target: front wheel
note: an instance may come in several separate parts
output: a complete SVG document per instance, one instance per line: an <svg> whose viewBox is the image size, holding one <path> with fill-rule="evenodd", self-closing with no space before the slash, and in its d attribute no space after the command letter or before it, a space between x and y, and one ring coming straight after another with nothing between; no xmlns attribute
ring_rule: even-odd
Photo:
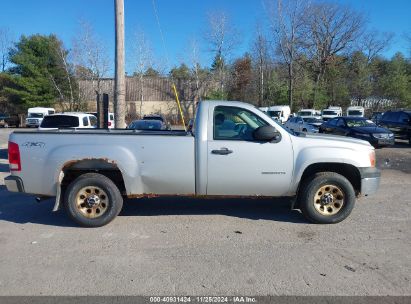
<svg viewBox="0 0 411 304"><path fill-rule="evenodd" d="M99 227L107 224L113 220L118 215L122 208L123 203L123 199L118 188L110 179L103 175L95 173L86 173L75 179L67 188L65 195L65 207L68 214L73 220L82 226L87 227Z"/></svg>
<svg viewBox="0 0 411 304"><path fill-rule="evenodd" d="M351 183L342 175L332 172L324 172L322 173L318 173L310 178L308 178L301 188L299 194L299 198L300 208L304 216L311 222L321 224L330 224L340 222L349 216L355 205L355 192Z"/></svg>

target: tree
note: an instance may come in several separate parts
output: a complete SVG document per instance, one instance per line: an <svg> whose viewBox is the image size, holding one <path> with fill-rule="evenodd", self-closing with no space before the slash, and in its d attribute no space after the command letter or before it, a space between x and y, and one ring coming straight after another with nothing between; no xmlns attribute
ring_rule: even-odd
<svg viewBox="0 0 411 304"><path fill-rule="evenodd" d="M266 38L262 32L260 27L258 25L256 33L256 37L254 41L252 46L252 50L254 65L256 67L257 93L258 96L257 101L257 106L262 107L264 101L266 96L266 82L267 74L270 62L269 55L269 44Z"/></svg>
<svg viewBox="0 0 411 304"><path fill-rule="evenodd" d="M149 77L158 77L160 76L160 72L155 69L151 67L150 67L144 72L144 76Z"/></svg>
<svg viewBox="0 0 411 304"><path fill-rule="evenodd" d="M10 32L8 28L0 28L0 62L1 72L5 72L9 62L9 49L11 48L12 44L12 40Z"/></svg>
<svg viewBox="0 0 411 304"><path fill-rule="evenodd" d="M360 50L364 53L367 58L368 63L369 63L384 50L388 49L394 36L392 33L382 33L375 30L365 32L361 38L360 44L358 48Z"/></svg>
<svg viewBox="0 0 411 304"><path fill-rule="evenodd" d="M214 71L220 84L220 90L223 94L225 90L226 74L226 66L225 62L233 49L238 43L238 35L236 30L232 26L227 15L223 12L213 12L208 15L208 31L206 34L206 39L209 45L210 51L215 55L211 70Z"/></svg>
<svg viewBox="0 0 411 304"><path fill-rule="evenodd" d="M134 75L138 77L139 81L140 94L140 107L139 114L142 118L142 107L144 99L144 77L147 72L153 72L154 70L152 67L152 49L148 40L147 39L143 30L139 29L134 35L134 38L132 43L133 47L133 51L135 64L135 71Z"/></svg>
<svg viewBox="0 0 411 304"><path fill-rule="evenodd" d="M270 15L271 19L271 26L274 33L275 40L277 44L278 50L283 60L287 66L288 78L288 102L291 108L293 107L293 97L294 75L296 62L299 56L300 50L302 43L304 15L306 13L307 7L306 2L302 0L287 0L289 1L276 0L276 7L271 9Z"/></svg>
<svg viewBox="0 0 411 304"><path fill-rule="evenodd" d="M381 86L383 93L385 97L394 101L398 107L407 107L411 105L411 75L407 71L407 62L402 53L397 53L386 66L386 70L383 77L381 79Z"/></svg>
<svg viewBox="0 0 411 304"><path fill-rule="evenodd" d="M363 15L346 6L344 6L334 3L323 2L321 3L314 3L304 12L304 22L307 39L305 43L305 48L307 53L307 57L312 60L315 84L314 97L314 103L317 98L319 90L319 84L326 71L326 69L336 55L346 52L353 46L362 33L364 28L364 20Z"/></svg>
<svg viewBox="0 0 411 304"><path fill-rule="evenodd" d="M91 24L86 21L82 20L79 23L79 28L78 32L73 40L73 60L75 67L75 72L77 81L86 80L92 83L93 90L101 96L102 92L101 84L109 69L109 59L105 45L101 39L96 35ZM79 101L85 101L85 93L79 83L80 90L79 88L77 97ZM103 103L102 98L99 98L99 108L103 110ZM102 111L100 111L99 121L102 122L104 117Z"/></svg>
<svg viewBox="0 0 411 304"><path fill-rule="evenodd" d="M246 101L248 99L250 91L250 86L252 79L253 75L252 68L252 61L250 56L247 53L245 56L236 60L233 65L232 71L231 84L228 96L229 96L229 99L234 100Z"/></svg>
<svg viewBox="0 0 411 304"><path fill-rule="evenodd" d="M70 100L74 90L71 84L73 77L66 61L67 51L63 49L62 42L54 35L47 36L37 35L27 37L23 35L20 40L10 52L10 60L13 66L10 70L11 77L15 85L5 88L4 91L10 96L14 96L18 102L24 104L25 107L40 106L51 106L57 100L59 100L64 110L64 102Z"/></svg>
<svg viewBox="0 0 411 304"><path fill-rule="evenodd" d="M358 105L361 105L361 101L366 98L371 94L372 90L372 86L370 74L371 74L370 68L368 62L368 56L361 52L357 51L352 54L349 60L349 73L347 77L349 84L351 96L356 100Z"/></svg>
<svg viewBox="0 0 411 304"><path fill-rule="evenodd" d="M190 74L190 70L188 66L184 63L181 63L179 67L175 67L171 69L170 74L170 75L173 79L177 79L186 80L190 79L191 75Z"/></svg>

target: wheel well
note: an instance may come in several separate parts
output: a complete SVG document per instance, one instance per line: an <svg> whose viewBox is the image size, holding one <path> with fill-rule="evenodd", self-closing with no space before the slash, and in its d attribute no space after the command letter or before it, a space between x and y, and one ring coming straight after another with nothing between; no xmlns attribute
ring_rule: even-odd
<svg viewBox="0 0 411 304"><path fill-rule="evenodd" d="M313 175L317 173L324 172L334 172L339 174L343 176L348 179L348 180L352 185L357 196L361 190L361 176L359 170L354 166L349 164L335 163L317 163L311 165L306 168L301 178L300 183L300 187L302 182L303 182L308 178Z"/></svg>
<svg viewBox="0 0 411 304"><path fill-rule="evenodd" d="M92 159L94 160L82 160L71 162L63 167L64 178L61 182L61 189L63 194L67 186L79 176L88 173L96 173L101 174L112 180L114 184L118 187L120 192L124 195L126 194L126 190L124 180L121 172L115 163L104 160Z"/></svg>

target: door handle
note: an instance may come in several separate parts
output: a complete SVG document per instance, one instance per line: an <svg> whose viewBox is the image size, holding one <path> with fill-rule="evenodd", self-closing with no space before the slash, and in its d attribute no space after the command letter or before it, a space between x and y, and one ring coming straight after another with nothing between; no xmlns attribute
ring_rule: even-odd
<svg viewBox="0 0 411 304"><path fill-rule="evenodd" d="M212 150L211 152L212 154L223 155L227 155L233 153L233 151L228 149L229 148L222 148L218 150Z"/></svg>

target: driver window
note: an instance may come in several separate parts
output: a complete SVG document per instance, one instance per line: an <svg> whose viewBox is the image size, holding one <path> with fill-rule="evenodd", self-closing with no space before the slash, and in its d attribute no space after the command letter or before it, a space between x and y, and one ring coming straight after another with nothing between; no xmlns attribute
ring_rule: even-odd
<svg viewBox="0 0 411 304"><path fill-rule="evenodd" d="M337 126L340 127L345 127L345 123L343 119L339 119L337 123Z"/></svg>
<svg viewBox="0 0 411 304"><path fill-rule="evenodd" d="M242 108L222 106L217 106L214 111L214 127L213 125L214 139L217 140L240 140L253 141L253 131L259 127L264 126L268 124L258 116L251 112Z"/></svg>

